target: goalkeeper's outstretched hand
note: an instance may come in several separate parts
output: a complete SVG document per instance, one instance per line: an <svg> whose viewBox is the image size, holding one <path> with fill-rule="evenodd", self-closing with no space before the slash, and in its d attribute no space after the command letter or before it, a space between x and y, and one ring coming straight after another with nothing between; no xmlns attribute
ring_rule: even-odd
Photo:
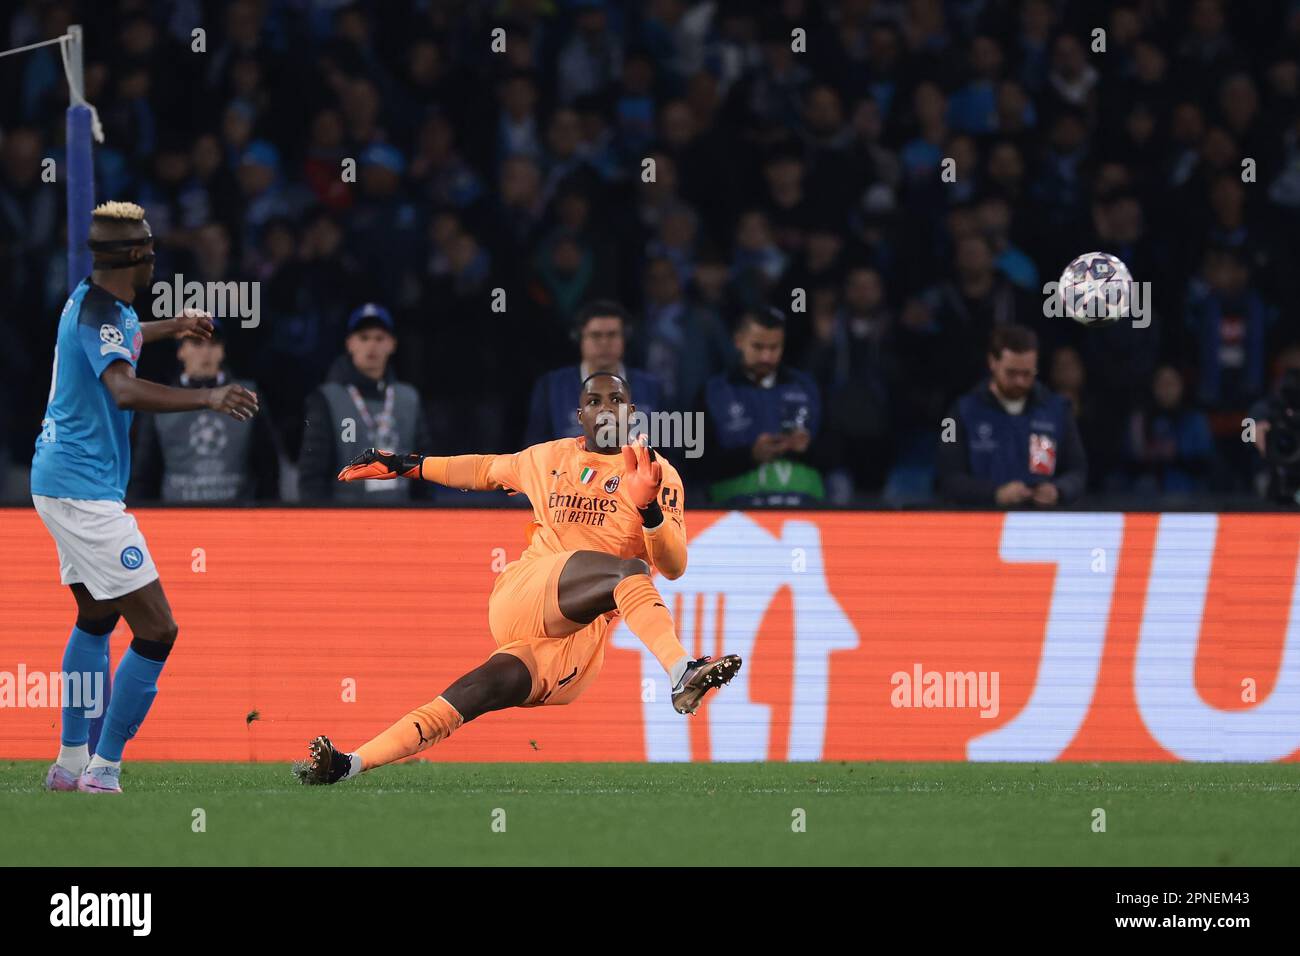
<svg viewBox="0 0 1300 956"><path fill-rule="evenodd" d="M623 447L622 452L624 467L624 487L637 509L643 509L654 503L662 485L662 468L654 451L643 437L639 437L634 443Z"/></svg>
<svg viewBox="0 0 1300 956"><path fill-rule="evenodd" d="M337 480L346 482L372 479L385 480L399 477L412 478L420 478L421 455L414 453L399 455L389 451L369 448L355 458L338 473Z"/></svg>

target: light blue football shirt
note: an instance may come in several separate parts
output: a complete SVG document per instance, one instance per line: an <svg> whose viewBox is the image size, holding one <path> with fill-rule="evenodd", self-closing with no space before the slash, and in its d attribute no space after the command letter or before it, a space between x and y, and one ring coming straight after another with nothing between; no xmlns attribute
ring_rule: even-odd
<svg viewBox="0 0 1300 956"><path fill-rule="evenodd" d="M36 495L87 500L124 501L130 470L130 430L133 412L119 409L99 377L114 361L127 361L135 368L143 343L143 332L134 308L86 278L76 287L63 308L58 328L52 381L41 433L36 442L31 475L31 492Z"/></svg>

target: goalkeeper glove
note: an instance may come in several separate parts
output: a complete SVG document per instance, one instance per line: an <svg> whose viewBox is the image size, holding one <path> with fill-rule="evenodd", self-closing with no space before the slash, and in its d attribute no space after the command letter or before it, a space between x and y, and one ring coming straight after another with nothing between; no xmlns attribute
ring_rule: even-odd
<svg viewBox="0 0 1300 956"><path fill-rule="evenodd" d="M400 477L417 479L421 477L421 464L424 456L414 453L403 455L397 455L393 452L369 448L355 458L338 473L337 480L346 482L373 479L385 480Z"/></svg>
<svg viewBox="0 0 1300 956"><path fill-rule="evenodd" d="M635 506L643 512L657 504L656 500L662 484L662 468L654 452L642 438L632 445L624 446L622 452L624 471L624 488Z"/></svg>

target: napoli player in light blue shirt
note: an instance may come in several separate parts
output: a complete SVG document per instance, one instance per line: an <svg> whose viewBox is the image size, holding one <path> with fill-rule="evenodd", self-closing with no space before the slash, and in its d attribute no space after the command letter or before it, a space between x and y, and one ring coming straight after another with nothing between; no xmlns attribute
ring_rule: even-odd
<svg viewBox="0 0 1300 956"><path fill-rule="evenodd" d="M77 619L65 648L61 747L45 781L47 789L119 794L123 747L143 723L158 689L157 682L178 631L147 546L124 502L130 470L129 432L134 411L177 412L208 408L246 422L258 409L257 396L236 384L204 389L180 389L138 379L134 371L143 345L164 337L211 336L212 320L204 311L188 310L174 319L141 323L132 304L138 291L147 288L153 276L153 240L141 206L114 201L95 208L90 226L93 272L74 289L60 316L49 397L32 464L31 487L34 506L57 544L61 582L70 586L77 604ZM108 667L108 638L123 615L134 636L113 677L113 693L106 711L101 711ZM93 756L89 752L89 723L102 712L105 722Z"/></svg>

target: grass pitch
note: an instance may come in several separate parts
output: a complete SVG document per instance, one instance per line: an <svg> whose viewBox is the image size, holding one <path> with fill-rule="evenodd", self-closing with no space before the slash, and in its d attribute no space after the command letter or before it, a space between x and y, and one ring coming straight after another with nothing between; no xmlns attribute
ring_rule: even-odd
<svg viewBox="0 0 1300 956"><path fill-rule="evenodd" d="M0 864L11 865L713 865L1300 865L1300 765L851 763L781 764L490 764L412 763L386 768L333 788L303 788L291 779L287 764L126 763L123 798L43 792L46 763L0 761ZM1096 808L1105 810L1105 832L1093 832ZM194 832L200 809L206 832ZM802 809L805 832L795 831Z"/></svg>

